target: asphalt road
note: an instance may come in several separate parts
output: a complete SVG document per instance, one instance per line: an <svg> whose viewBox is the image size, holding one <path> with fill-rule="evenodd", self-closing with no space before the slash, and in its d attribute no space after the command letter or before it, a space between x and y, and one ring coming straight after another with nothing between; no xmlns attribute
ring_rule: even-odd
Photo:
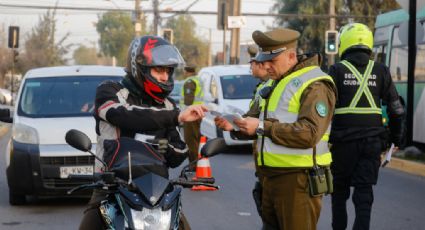
<svg viewBox="0 0 425 230"><path fill-rule="evenodd" d="M213 175L216 179L216 183L221 186L220 191L197 192L185 189L183 196L183 210L193 229L211 230L224 229L261 229L261 220L257 215L254 203L251 197L251 190L254 184L254 172L251 155L240 153L225 153L210 159ZM425 178L411 175L389 169L382 169L379 182L375 189L375 202L372 217L371 229L380 230L421 230L425 229ZM77 229L85 204L88 200L63 198L37 199L32 198L28 205L18 207L8 205L8 189L5 174L5 163L4 150L8 135L0 138L0 196L0 229L4 230L43 229L59 229L64 230ZM324 230L331 229L330 224L331 213L330 208L330 196L323 198L323 205L318 230ZM351 223L354 218L352 205L349 199L349 222ZM172 175L176 175L178 169L172 171Z"/></svg>

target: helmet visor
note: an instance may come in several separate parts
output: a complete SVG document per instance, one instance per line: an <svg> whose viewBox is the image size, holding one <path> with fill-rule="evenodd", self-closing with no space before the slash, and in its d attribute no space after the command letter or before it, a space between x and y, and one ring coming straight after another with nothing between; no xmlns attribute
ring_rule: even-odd
<svg viewBox="0 0 425 230"><path fill-rule="evenodd" d="M147 66L163 66L178 67L182 67L185 65L185 61L176 47L171 45L160 45L162 46L158 46L151 49L144 50L143 53L144 58L140 60L137 61L139 64Z"/></svg>

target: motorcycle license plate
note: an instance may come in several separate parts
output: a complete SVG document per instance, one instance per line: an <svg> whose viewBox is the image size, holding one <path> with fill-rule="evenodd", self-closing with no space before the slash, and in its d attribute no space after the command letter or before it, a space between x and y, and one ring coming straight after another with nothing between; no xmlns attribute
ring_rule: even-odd
<svg viewBox="0 0 425 230"><path fill-rule="evenodd" d="M85 166L68 166L60 167L60 178L68 178L70 174L71 175L93 175L93 166L89 165Z"/></svg>

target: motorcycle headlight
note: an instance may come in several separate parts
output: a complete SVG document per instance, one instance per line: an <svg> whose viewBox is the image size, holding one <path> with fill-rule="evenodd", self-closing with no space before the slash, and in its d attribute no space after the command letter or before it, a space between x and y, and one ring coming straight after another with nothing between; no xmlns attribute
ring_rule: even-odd
<svg viewBox="0 0 425 230"><path fill-rule="evenodd" d="M135 210L131 209L131 213L135 229L140 230L167 230L170 228L171 220L171 209L164 211L159 207L160 208L151 209L147 209L145 208L140 211Z"/></svg>
<svg viewBox="0 0 425 230"><path fill-rule="evenodd" d="M37 131L33 128L29 126L21 124L14 124L12 133L13 137L14 140L22 143L33 144L38 144L39 142L39 137Z"/></svg>

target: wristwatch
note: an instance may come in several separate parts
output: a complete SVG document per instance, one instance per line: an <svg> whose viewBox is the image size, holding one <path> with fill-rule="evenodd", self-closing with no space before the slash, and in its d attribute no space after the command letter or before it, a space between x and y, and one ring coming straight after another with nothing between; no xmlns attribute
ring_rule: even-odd
<svg viewBox="0 0 425 230"><path fill-rule="evenodd" d="M256 129L256 133L259 137L260 136L264 135L264 121L260 121L257 128Z"/></svg>

